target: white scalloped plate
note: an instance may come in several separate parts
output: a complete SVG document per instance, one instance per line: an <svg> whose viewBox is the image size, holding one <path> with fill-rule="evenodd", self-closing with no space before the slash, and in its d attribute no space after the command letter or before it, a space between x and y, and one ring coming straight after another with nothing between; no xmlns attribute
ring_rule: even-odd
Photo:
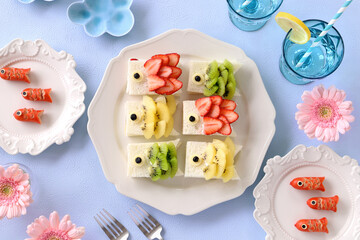
<svg viewBox="0 0 360 240"><path fill-rule="evenodd" d="M169 214L182 214L189 215L194 214L214 205L240 196L255 180L268 147L275 131L274 119L275 115L275 110L264 87L262 80L255 63L239 48L215 39L195 30L172 30L143 42L124 48L118 57L114 58L109 64L100 86L87 111L89 116L88 131L98 154L105 175L108 180L114 184L119 192L125 195L141 201ZM238 144L245 146L235 160L238 173L242 181L232 181L224 185L221 180L207 181L200 179L177 177L163 181L153 182L149 179L139 179L126 177L127 161L126 147L128 143L149 141L141 137L126 137L124 131L125 125L124 106L126 101L135 99L141 102L142 96L129 96L125 93L128 68L128 59L133 58L146 59L157 53L177 52L181 55L180 64L184 72L179 79L185 83L183 89L186 89L188 78L188 64L190 60L203 59L235 59L242 64L242 68L235 74L243 92L242 96L236 99L238 106L237 110L242 117L232 126L237 135L233 140ZM181 136L182 144L178 150L179 168L184 170L185 147L187 140L211 142L214 136ZM175 116L175 129L181 133L182 105L181 102ZM201 95L189 95L186 91L177 100L193 99L201 97Z"/></svg>
<svg viewBox="0 0 360 240"><path fill-rule="evenodd" d="M277 156L268 160L264 170L265 176L256 187L253 192L255 199L255 207L254 216L257 221L267 233L266 240L325 240L329 239L336 240L360 240L360 168L357 161L347 156L341 157L335 153L332 149L324 145L316 147L306 147L303 145L298 145L286 155L283 157ZM294 189L289 183L294 177L324 177L325 192L317 191L302 191ZM299 219L319 219L325 216L328 220L328 227L329 233L316 233L302 232L296 229L294 225ZM339 202L337 206L337 212L313 210L307 206L306 201L312 197L329 197L335 195L339 195Z"/></svg>
<svg viewBox="0 0 360 240"><path fill-rule="evenodd" d="M27 153L34 155L39 154L54 143L59 144L69 141L74 131L72 126L83 113L85 109L84 100L84 94L86 87L84 82L75 71L76 63L71 55L63 51L57 52L51 48L48 44L41 40L31 41L25 41L21 39L15 39L0 51L0 68L5 66L21 68L31 68L30 77L31 83L11 81L0 79L0 89L2 89L0 96L0 110L1 114L0 123L0 145L8 154ZM21 92L24 88L52 88L52 93L53 103L43 102L34 102L23 99ZM13 117L13 113L20 108L28 108L43 109L42 124L23 122L18 121Z"/></svg>

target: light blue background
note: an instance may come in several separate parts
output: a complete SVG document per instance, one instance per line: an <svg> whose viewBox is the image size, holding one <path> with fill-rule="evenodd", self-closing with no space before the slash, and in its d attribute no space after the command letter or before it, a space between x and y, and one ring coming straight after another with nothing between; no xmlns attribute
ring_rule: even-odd
<svg viewBox="0 0 360 240"><path fill-rule="evenodd" d="M225 0L155 0L135 0L131 8L135 16L135 25L130 33L119 39L106 34L98 38L92 38L86 35L81 26L72 24L67 18L66 11L72 0L59 0L52 2L44 2L40 0L28 5L22 4L15 0L1 0L1 27L0 48L15 38L22 38L28 40L43 39L58 51L65 50L73 55L77 63L77 70L88 86L85 102L88 106L101 80L109 60L117 55L123 47L145 40L173 28L193 28L219 39L242 48L257 64L266 87L277 111L276 124L277 130L265 159L278 155L283 155L298 144L318 146L320 142L316 140L309 140L303 132L298 129L294 116L297 104L303 91L312 89L317 83L304 86L296 86L289 83L283 78L278 68L278 64L284 32L278 27L273 18L260 30L252 33L240 31L232 25L227 14L227 4ZM95 151L86 130L87 117L85 113L74 126L75 132L71 141L60 146L54 145L38 156L22 155L10 156L0 148L0 164L15 161L29 166L36 175L40 188L40 193L28 210L27 215L17 219L0 221L0 240L19 240L27 237L26 228L35 218L41 215L48 216L54 209L62 215L69 213L76 225L85 226L87 233L83 239L107 239L104 234L92 218L94 214L104 207L119 219L131 233L131 239L146 239L127 216L126 211L137 202L124 196L116 191L113 185L107 182L104 176ZM254 208L253 184L241 197L218 205L193 216L170 216L148 206L142 205L162 223L165 229L163 238L172 240L195 239L215 240L220 239L264 239L265 233L252 216ZM320 82L327 86L333 85L346 91L355 108L354 114L357 119L352 125L351 131L341 137L339 142L327 144L341 155L349 155L356 159L360 159L360 114L360 29L359 24L360 2L355 0L335 25L342 35L345 43L345 56L342 64L336 72ZM291 13L302 19L318 18L329 21L344 1L334 0L285 0L280 10ZM264 176L261 169L256 184Z"/></svg>

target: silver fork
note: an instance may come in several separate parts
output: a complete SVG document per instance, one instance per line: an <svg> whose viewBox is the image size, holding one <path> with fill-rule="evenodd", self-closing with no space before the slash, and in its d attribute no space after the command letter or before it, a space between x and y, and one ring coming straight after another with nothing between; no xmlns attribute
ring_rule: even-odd
<svg viewBox="0 0 360 240"><path fill-rule="evenodd" d="M102 208L103 212L100 211L100 215L96 214L97 215L93 217L105 233L109 238L111 240L127 240L129 236L129 233L125 227L116 219L109 213L104 209L103 210ZM103 213L105 211L106 215Z"/></svg>
<svg viewBox="0 0 360 240"><path fill-rule="evenodd" d="M162 227L158 221L143 209L143 208L136 204L137 208L135 207L128 212L129 215L133 221L148 239L152 240L157 238L159 240L163 240L163 239L161 235Z"/></svg>

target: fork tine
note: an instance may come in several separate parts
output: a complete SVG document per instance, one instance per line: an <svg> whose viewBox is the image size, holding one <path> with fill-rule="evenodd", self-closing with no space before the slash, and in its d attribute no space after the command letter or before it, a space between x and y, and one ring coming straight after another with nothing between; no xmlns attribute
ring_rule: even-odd
<svg viewBox="0 0 360 240"><path fill-rule="evenodd" d="M136 208L133 209L139 214L137 215L141 216L139 217L145 220L147 224L150 228L150 230L154 228L155 227L156 227L155 223L151 222L147 217L143 215L141 211L140 211Z"/></svg>
<svg viewBox="0 0 360 240"><path fill-rule="evenodd" d="M157 226L161 224L153 217L141 207L137 204L135 205L150 219L154 224L155 222L155 226Z"/></svg>
<svg viewBox="0 0 360 240"><path fill-rule="evenodd" d="M132 212L132 210L130 209L131 212L127 212L129 216L130 216L133 221L137 226L143 233L144 235L148 235L149 232L146 230L145 229L136 219L133 215Z"/></svg>
<svg viewBox="0 0 360 240"><path fill-rule="evenodd" d="M107 211L104 209L103 210L115 223L120 229L123 233L124 232L127 231L125 227L115 218Z"/></svg>
<svg viewBox="0 0 360 240"><path fill-rule="evenodd" d="M116 240L113 236L104 226L94 215L95 222L96 221L101 228L103 230L110 240Z"/></svg>
<svg viewBox="0 0 360 240"><path fill-rule="evenodd" d="M118 236L118 233L112 229L110 225L98 214L95 215L100 219L100 221L104 224L105 224L106 227L111 231L115 238L116 237Z"/></svg>
<svg viewBox="0 0 360 240"><path fill-rule="evenodd" d="M138 212L134 210L136 209L130 209L133 214L133 216L137 218L142 226L149 232L152 230L152 226L150 225L149 227L148 223L145 222L143 217L137 213Z"/></svg>
<svg viewBox="0 0 360 240"><path fill-rule="evenodd" d="M104 219L108 222L108 225L110 224L113 230L114 229L116 232L115 236L116 235L117 236L122 233L118 227L110 220L109 219L104 213L100 211L100 213ZM110 226L108 226L109 227L110 229Z"/></svg>

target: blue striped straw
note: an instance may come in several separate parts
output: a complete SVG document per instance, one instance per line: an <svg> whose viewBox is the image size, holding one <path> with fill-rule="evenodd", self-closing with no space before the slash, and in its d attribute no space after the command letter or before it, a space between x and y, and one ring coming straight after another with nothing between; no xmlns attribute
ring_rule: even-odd
<svg viewBox="0 0 360 240"><path fill-rule="evenodd" d="M239 10L240 12L242 10L252 2L252 0L246 0L241 6Z"/></svg>
<svg viewBox="0 0 360 240"><path fill-rule="evenodd" d="M310 47L307 51L302 57L297 64L296 67L297 68L301 67L306 60L311 54L314 48L319 44L322 39L332 27L337 20L342 14L350 4L353 1L351 0L346 0L346 1L342 6L324 29L320 34L314 41Z"/></svg>

